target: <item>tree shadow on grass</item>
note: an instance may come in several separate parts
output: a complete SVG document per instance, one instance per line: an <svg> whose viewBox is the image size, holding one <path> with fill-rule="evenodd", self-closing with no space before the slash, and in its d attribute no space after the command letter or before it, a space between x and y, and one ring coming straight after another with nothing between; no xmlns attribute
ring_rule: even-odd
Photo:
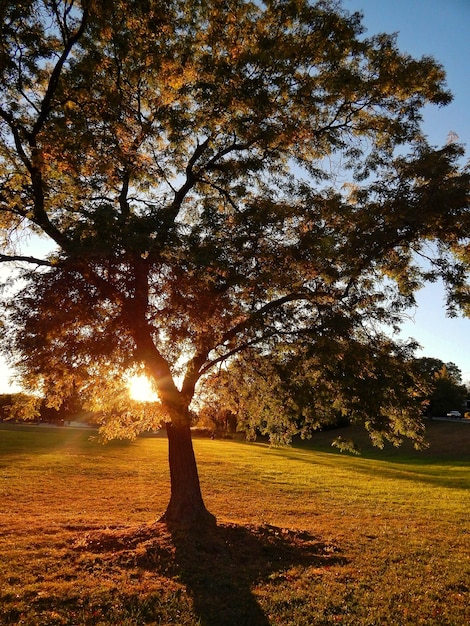
<svg viewBox="0 0 470 626"><path fill-rule="evenodd" d="M313 567L317 568L345 564L346 560L335 546L322 542L307 532L282 529L268 525L258 526L241 526L229 524L195 528L184 528L159 523L133 530L109 531L90 535L80 547L88 551L112 554L114 561L118 560L120 567L137 568L175 579L184 585L193 603L194 611L202 626L269 626L270 622L257 601L252 589L258 583L262 583L293 567Z"/></svg>
<svg viewBox="0 0 470 626"><path fill-rule="evenodd" d="M268 578L273 574L295 566L330 565L343 560L332 549L307 533L291 531L270 526L250 527L229 525L197 530L170 529L176 551L176 560L180 569L180 576L193 598L196 612L204 626L243 625L269 626L269 622L252 592L253 585Z"/></svg>

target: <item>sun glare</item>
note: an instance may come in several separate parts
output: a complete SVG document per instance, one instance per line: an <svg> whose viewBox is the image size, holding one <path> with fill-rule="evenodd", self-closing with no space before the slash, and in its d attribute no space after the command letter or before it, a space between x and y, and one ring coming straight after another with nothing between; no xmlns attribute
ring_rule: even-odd
<svg viewBox="0 0 470 626"><path fill-rule="evenodd" d="M154 402L159 400L158 396L154 390L151 383L147 377L143 375L134 375L129 380L129 392L132 399L141 402Z"/></svg>

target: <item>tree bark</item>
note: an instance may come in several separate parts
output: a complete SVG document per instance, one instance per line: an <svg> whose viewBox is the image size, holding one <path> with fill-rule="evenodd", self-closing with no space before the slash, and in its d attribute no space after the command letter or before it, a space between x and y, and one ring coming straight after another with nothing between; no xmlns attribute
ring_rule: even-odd
<svg viewBox="0 0 470 626"><path fill-rule="evenodd" d="M202 497L189 424L181 424L173 425L167 422L166 429L168 438L171 491L171 497L166 511L160 521L173 524L192 525L201 523L206 524L215 524L215 518L206 508Z"/></svg>

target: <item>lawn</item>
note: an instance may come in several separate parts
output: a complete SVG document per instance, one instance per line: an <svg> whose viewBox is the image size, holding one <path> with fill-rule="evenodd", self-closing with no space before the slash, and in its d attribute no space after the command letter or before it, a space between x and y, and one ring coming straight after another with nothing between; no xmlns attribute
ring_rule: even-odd
<svg viewBox="0 0 470 626"><path fill-rule="evenodd" d="M442 625L463 626L470 623L470 520L470 424L429 423L430 450L416 454L412 449L375 451L364 440L362 457L337 454L329 447L330 433L321 433L311 442L282 450L260 443L196 439L195 447L206 505L218 518L217 529L192 531L168 528L157 521L169 498L166 439L146 438L102 446L91 431L0 425L0 624L35 625L93 625L134 626L148 624L225 626L262 625Z"/></svg>

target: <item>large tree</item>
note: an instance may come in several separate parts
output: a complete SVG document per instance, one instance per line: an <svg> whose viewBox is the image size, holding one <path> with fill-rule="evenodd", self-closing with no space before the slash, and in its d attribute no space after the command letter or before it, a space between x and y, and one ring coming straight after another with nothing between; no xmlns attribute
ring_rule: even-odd
<svg viewBox="0 0 470 626"><path fill-rule="evenodd" d="M431 58L414 59L398 50L394 35L365 36L359 14L348 14L336 2L296 0L249 1L199 0L2 0L0 51L0 185L1 261L19 267L19 283L5 292L3 344L28 389L35 387L57 402L74 390L110 406L126 429L134 422L119 393L124 373L143 369L154 382L160 398L157 417L165 421L169 440L171 498L164 520L191 521L210 518L202 500L190 433L190 406L201 378L223 362L257 345L267 354L278 345L301 344L320 362L330 337L338 344L370 345L383 356L401 351L383 335L385 325L397 325L422 281L442 276L449 289L449 303L468 308L468 288L464 281L469 262L468 171L458 169L463 150L453 142L439 148L429 146L420 129L422 107L450 102L443 69ZM20 246L28 235L46 237L50 251L41 255ZM366 368L357 367L357 380L367 376ZM145 414L141 428L157 418ZM401 430L392 414L389 429ZM354 386L367 396L368 384ZM334 359L344 359L342 352L331 350Z"/></svg>

